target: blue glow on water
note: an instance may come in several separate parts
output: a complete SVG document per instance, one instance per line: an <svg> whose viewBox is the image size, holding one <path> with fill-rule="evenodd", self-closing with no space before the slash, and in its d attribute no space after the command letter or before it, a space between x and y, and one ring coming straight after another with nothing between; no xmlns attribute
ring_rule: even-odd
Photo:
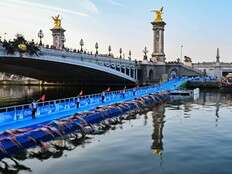
<svg viewBox="0 0 232 174"><path fill-rule="evenodd" d="M126 121L121 125L117 125L115 129L106 132L105 134L92 136L83 143L75 147L71 146L68 141L60 141L59 144L64 144L69 145L74 149L69 151L65 150L61 156L57 158L53 155L47 159L29 158L29 154L27 154L27 159L18 162L32 169L32 173L40 174L44 173L71 174L81 173L90 174L142 174L146 173L167 174L171 173L175 174L184 173L192 174L201 173L207 174L232 173L231 161L232 159L232 150L231 146L232 142L231 125L232 119L231 115L232 111L232 105L231 94L214 93L208 93L202 92L199 101L193 102L187 102L183 104L168 104L164 106L151 108L143 113L137 115L137 119ZM24 170L18 173L25 173ZM13 163L9 161L10 166Z"/></svg>

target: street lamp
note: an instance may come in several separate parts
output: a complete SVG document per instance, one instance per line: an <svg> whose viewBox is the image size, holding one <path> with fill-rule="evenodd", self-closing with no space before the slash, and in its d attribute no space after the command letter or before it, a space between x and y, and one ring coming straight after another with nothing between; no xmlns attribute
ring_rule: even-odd
<svg viewBox="0 0 232 174"><path fill-rule="evenodd" d="M144 60L147 60L147 54L149 51L148 52L146 45L143 51L144 55Z"/></svg>
<svg viewBox="0 0 232 174"><path fill-rule="evenodd" d="M122 48L120 48L119 51L120 55L120 59L122 59Z"/></svg>
<svg viewBox="0 0 232 174"><path fill-rule="evenodd" d="M99 47L98 42L96 42L95 47L96 51L96 55L98 55L98 49Z"/></svg>
<svg viewBox="0 0 232 174"><path fill-rule="evenodd" d="M42 46L42 40L44 37L43 31L40 29L38 33L38 36L40 40L39 45Z"/></svg>
<svg viewBox="0 0 232 174"><path fill-rule="evenodd" d="M130 49L129 52L129 58L128 56L129 60L131 60L131 57L132 53Z"/></svg>
<svg viewBox="0 0 232 174"><path fill-rule="evenodd" d="M181 61L180 59L181 63L183 59L182 55L183 53L183 45L181 45L181 53L180 57Z"/></svg>
<svg viewBox="0 0 232 174"><path fill-rule="evenodd" d="M80 41L81 50L80 51L82 54L83 50L84 42L82 38Z"/></svg>
<svg viewBox="0 0 232 174"><path fill-rule="evenodd" d="M110 44L108 48L109 56L111 56L111 52L112 50Z"/></svg>
<svg viewBox="0 0 232 174"><path fill-rule="evenodd" d="M6 40L6 37L7 33L4 33L4 40Z"/></svg>

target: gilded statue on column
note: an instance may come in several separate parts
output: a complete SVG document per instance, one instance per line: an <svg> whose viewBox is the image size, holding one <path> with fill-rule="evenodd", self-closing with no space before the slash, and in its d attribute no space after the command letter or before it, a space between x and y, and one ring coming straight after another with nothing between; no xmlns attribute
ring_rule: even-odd
<svg viewBox="0 0 232 174"><path fill-rule="evenodd" d="M60 15L55 16L53 17L52 15L52 18L54 22L54 28L59 29L61 28L61 22Z"/></svg>
<svg viewBox="0 0 232 174"><path fill-rule="evenodd" d="M163 22L163 7L159 10L154 10L152 11L156 13L154 13L154 18L155 22Z"/></svg>

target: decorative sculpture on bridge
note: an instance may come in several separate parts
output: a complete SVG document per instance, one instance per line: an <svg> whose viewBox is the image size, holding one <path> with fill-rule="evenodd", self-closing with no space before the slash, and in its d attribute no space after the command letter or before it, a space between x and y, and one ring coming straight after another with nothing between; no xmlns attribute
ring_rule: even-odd
<svg viewBox="0 0 232 174"><path fill-rule="evenodd" d="M58 15L54 17L52 15L52 18L54 22L54 28L59 29L61 28L61 22L60 15Z"/></svg>
<svg viewBox="0 0 232 174"><path fill-rule="evenodd" d="M62 28L61 23L62 18L61 20L60 15L59 15L52 17L52 18L54 22L54 27L51 29L53 38L53 48L62 50L64 47L65 37L64 32L66 31Z"/></svg>
<svg viewBox="0 0 232 174"><path fill-rule="evenodd" d="M163 20L163 16L162 18L163 12L163 7L159 10L153 10L154 13L155 11L154 18L155 22L162 22Z"/></svg>
<svg viewBox="0 0 232 174"><path fill-rule="evenodd" d="M153 39L154 43L153 44L153 51L151 61L155 63L164 64L165 62L164 44L164 29L166 24L163 20L163 7L159 10L153 10L154 14L154 21L151 22L152 26L153 26L153 30L154 34Z"/></svg>

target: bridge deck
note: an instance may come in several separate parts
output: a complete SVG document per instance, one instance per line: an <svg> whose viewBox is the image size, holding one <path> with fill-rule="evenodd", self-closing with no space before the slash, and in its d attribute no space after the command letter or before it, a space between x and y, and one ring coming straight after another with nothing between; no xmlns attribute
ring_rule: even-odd
<svg viewBox="0 0 232 174"><path fill-rule="evenodd" d="M126 90L125 97L122 96L122 91L115 91L106 93L106 98L104 103L101 102L101 94L97 94L81 97L80 102L80 108L76 108L77 97L71 98L58 100L54 101L50 101L42 103L39 103L36 119L31 119L31 113L30 104L26 105L16 106L6 108L2 108L0 114L0 131L4 131L4 130L21 128L26 127L35 127L41 124L47 123L53 120L63 118L74 114L78 112L94 110L96 107L109 105L111 104L128 101L140 97L145 96L151 93L160 93L166 91L170 91L174 90L184 83L188 79L184 78L179 78L164 83L158 86L141 87L136 89L135 96L133 93L133 89Z"/></svg>

